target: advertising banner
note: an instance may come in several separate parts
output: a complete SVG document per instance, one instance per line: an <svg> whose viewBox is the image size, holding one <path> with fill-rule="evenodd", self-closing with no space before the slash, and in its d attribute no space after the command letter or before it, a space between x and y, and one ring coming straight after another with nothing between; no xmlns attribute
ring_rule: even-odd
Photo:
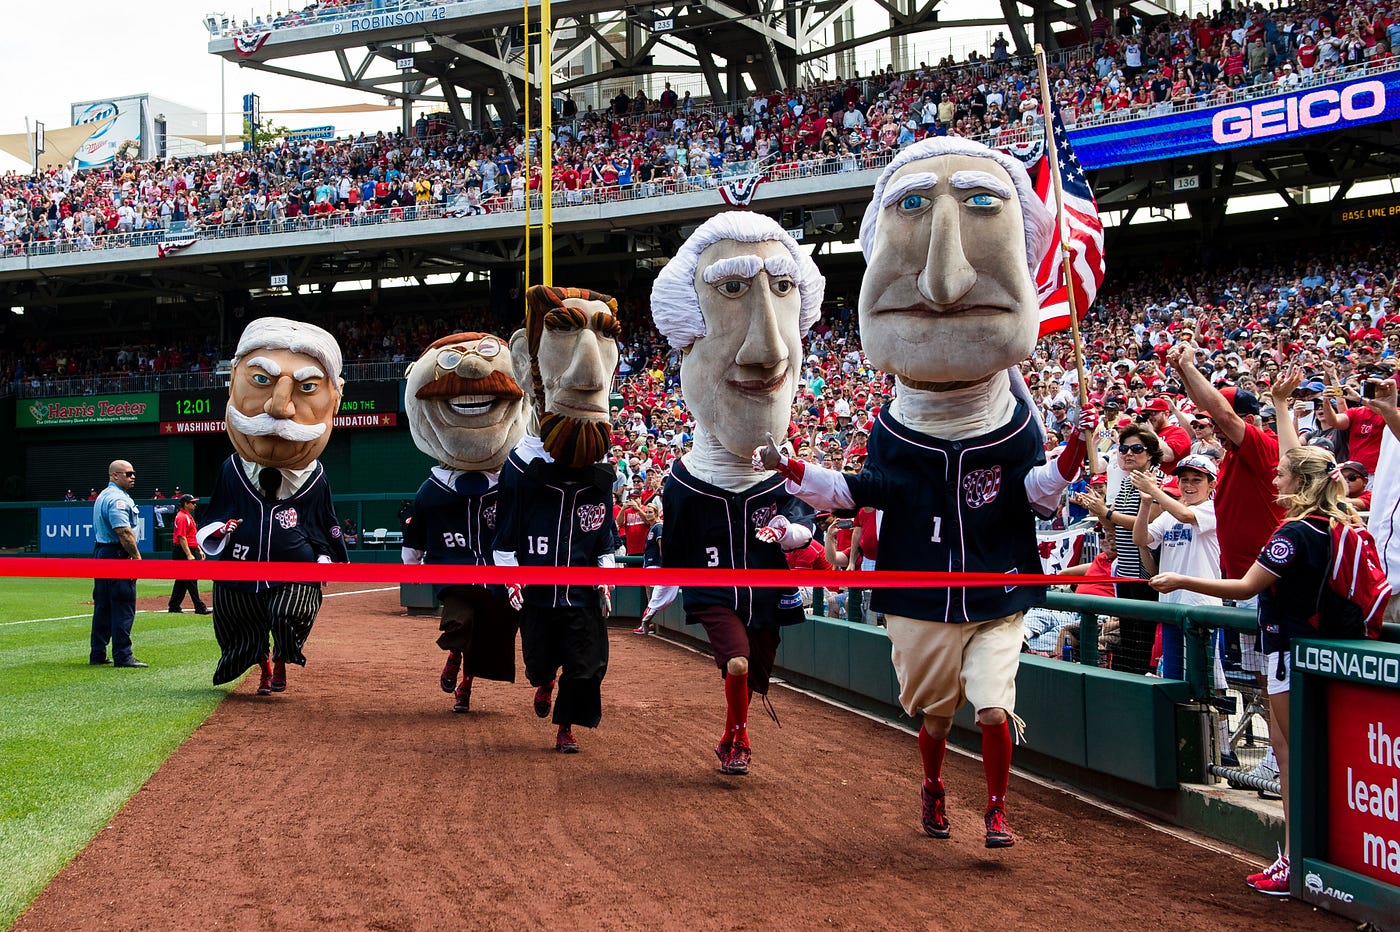
<svg viewBox="0 0 1400 932"><path fill-rule="evenodd" d="M1069 133L1076 155L1086 169L1155 161L1221 149L1268 143L1400 118L1400 71L1361 76L1350 81L1301 88L1290 93L1218 105L1197 110L1094 126L1078 126Z"/></svg>
<svg viewBox="0 0 1400 932"><path fill-rule="evenodd" d="M91 503L40 508L40 553L72 553L91 554L95 541L92 523L93 510ZM143 554L153 552L154 507L150 505L138 505L139 515L136 530L138 548Z"/></svg>
<svg viewBox="0 0 1400 932"><path fill-rule="evenodd" d="M16 427L21 428L99 426L139 423L156 423L158 415L158 395L154 393L139 393L32 399L27 402L21 401L16 407Z"/></svg>
<svg viewBox="0 0 1400 932"><path fill-rule="evenodd" d="M197 391L165 392L160 395L159 413L160 433L166 435L211 434L225 432L224 420L228 394L227 389L220 388ZM370 382L347 382L340 409L333 421L334 428L342 429L396 427L400 401L400 382L374 381Z"/></svg>
<svg viewBox="0 0 1400 932"><path fill-rule="evenodd" d="M112 162L127 143L133 144L134 148L128 147L132 158L139 157L143 131L142 104L144 98L139 96L72 104L71 119L73 125L98 122L113 116L117 117L107 128L98 132L80 147L75 157L77 168L84 169L106 165Z"/></svg>
<svg viewBox="0 0 1400 932"><path fill-rule="evenodd" d="M1327 782L1332 789L1325 859L1330 863L1385 883L1400 884L1400 691L1335 680L1326 686L1328 764Z"/></svg>

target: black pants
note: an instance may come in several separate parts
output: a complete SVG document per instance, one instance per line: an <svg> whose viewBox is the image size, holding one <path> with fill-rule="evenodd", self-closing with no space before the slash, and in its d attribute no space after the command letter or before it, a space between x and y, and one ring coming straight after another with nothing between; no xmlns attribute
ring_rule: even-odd
<svg viewBox="0 0 1400 932"><path fill-rule="evenodd" d="M528 680L536 688L558 679L558 690L553 709L553 721L556 725L596 727L601 719L601 683L606 673L608 660L607 625L601 611L595 608L565 607L535 607L527 605L521 610L520 623L522 651Z"/></svg>
<svg viewBox="0 0 1400 932"><path fill-rule="evenodd" d="M203 613L206 608L199 595L197 580L178 580L174 581L168 607L172 611L180 610L186 593L188 593L192 605L198 612ZM183 549L175 548L172 552L172 560L188 560L197 558L187 557Z"/></svg>
<svg viewBox="0 0 1400 932"><path fill-rule="evenodd" d="M106 659L107 645L111 644L113 661L120 663L131 660L133 656L131 633L134 624L136 588L134 579L95 579L93 591L93 611L90 642L90 660ZM93 556L99 559L129 559L121 544L96 543Z"/></svg>
<svg viewBox="0 0 1400 932"><path fill-rule="evenodd" d="M1114 669L1125 672L1142 674L1149 672L1151 655L1158 622L1122 617L1120 623L1121 648L1114 656ZM1157 602L1159 594L1144 581L1137 583L1117 584L1116 591L1118 598L1152 602Z"/></svg>
<svg viewBox="0 0 1400 932"><path fill-rule="evenodd" d="M518 614L503 596L482 586L449 586L438 595L442 604L438 647L462 653L463 671L471 677L510 682L515 682L515 640L519 622Z"/></svg>

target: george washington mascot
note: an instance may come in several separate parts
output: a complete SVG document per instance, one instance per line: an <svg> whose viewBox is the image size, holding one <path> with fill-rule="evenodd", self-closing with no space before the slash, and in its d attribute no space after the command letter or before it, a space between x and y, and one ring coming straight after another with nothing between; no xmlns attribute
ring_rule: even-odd
<svg viewBox="0 0 1400 932"><path fill-rule="evenodd" d="M262 318L247 325L237 345L231 375L225 427L236 451L221 467L197 540L208 556L230 561L349 562L324 470L317 458L325 448L342 395L341 353L334 336L317 326L279 318ZM213 588L213 626L222 653L213 677L214 684L230 682L256 663L261 669L259 696L286 689L286 663L306 665L303 649L323 599L320 584L265 581L216 581ZM274 644L270 663L268 651L269 634Z"/></svg>
<svg viewBox="0 0 1400 932"><path fill-rule="evenodd" d="M614 566L617 534L612 508L613 466L607 462L610 435L609 392L619 359L617 304L610 296L582 289L533 286L528 290L525 326L511 338L515 373L529 401L525 434L502 466L494 563L527 567ZM544 584L508 587L512 604L520 606L521 647L529 683L535 687L534 710L541 719L552 714L557 728L555 748L564 754L579 751L571 726L596 727L601 720L601 687L608 661L606 618L610 611L610 586Z"/></svg>
<svg viewBox="0 0 1400 932"><path fill-rule="evenodd" d="M403 563L468 566L491 565L498 509L498 476L503 463L523 433L522 392L514 378L509 346L493 335L458 333L435 341L406 372L405 410L416 447L438 462L418 491L404 536ZM442 607L438 645L449 653L439 681L442 691L455 694L453 712L468 713L474 678L514 682L517 612L508 604L503 587L465 584L434 586L434 592Z"/></svg>
<svg viewBox="0 0 1400 932"><path fill-rule="evenodd" d="M661 566L745 569L787 569L785 552L806 546L811 539L814 510L785 490L783 477L772 471L756 476L751 465L753 450L767 437L787 431L803 358L801 339L818 318L825 282L812 262L778 223L760 214L736 211L719 214L696 229L658 276L652 294L653 317L658 329L681 354L681 391L696 422L693 447L673 464L662 491L665 520L661 544ZM734 588L686 586L681 596L687 622L703 625L724 682L726 720L716 752L723 774L748 774L752 756L747 717L752 693L766 697L782 627L807 620L798 588ZM658 587L647 610L647 617L676 597L676 587Z"/></svg>
<svg viewBox="0 0 1400 932"><path fill-rule="evenodd" d="M1046 462L1042 427L1015 366L1029 354L1038 336L1039 307L1033 273L1047 249L1054 224L1020 162L972 141L946 138L922 141L904 149L880 175L861 227L860 242L868 265L858 303L863 347L872 364L897 376L896 399L876 418L863 471L848 475L786 457L771 441L755 453L755 464L784 473L789 490L820 508L869 506L884 510L877 570L904 570L1040 574L1035 517L1049 514L1078 470L1097 415L1084 411L1056 462ZM870 608L885 614L904 710L923 721L918 740L923 763L922 825L936 839L951 835L941 771L952 716L965 701L973 703L981 730L987 797L984 813L986 847L1003 848L1015 844L1005 820L1014 717L1016 676L1022 640L1021 614L1046 596L1041 586L877 589Z"/></svg>

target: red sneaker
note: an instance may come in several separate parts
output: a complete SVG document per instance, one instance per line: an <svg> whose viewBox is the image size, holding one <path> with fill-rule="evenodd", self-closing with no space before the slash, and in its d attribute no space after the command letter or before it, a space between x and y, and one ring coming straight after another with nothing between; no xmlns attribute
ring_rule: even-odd
<svg viewBox="0 0 1400 932"><path fill-rule="evenodd" d="M1015 840L1007 827L1004 809L998 805L988 809L985 814L985 824L986 830L985 847L990 849L995 848L1007 848L1015 845Z"/></svg>
<svg viewBox="0 0 1400 932"><path fill-rule="evenodd" d="M1251 874L1246 877L1246 882L1248 886L1253 887L1259 882L1267 877L1271 876L1281 869L1288 869L1288 859L1283 856L1279 846L1277 859L1268 867L1261 871Z"/></svg>
<svg viewBox="0 0 1400 932"><path fill-rule="evenodd" d="M453 693L456 686L456 681L461 665L461 655L454 651L450 651L446 662L440 675L440 688L445 693Z"/></svg>
<svg viewBox="0 0 1400 932"><path fill-rule="evenodd" d="M750 771L750 765L752 756L750 747L740 745L733 745L727 759L722 762L719 772L730 775L748 775Z"/></svg>
<svg viewBox="0 0 1400 932"><path fill-rule="evenodd" d="M533 704L535 715L540 718L545 718L549 716L552 705L552 693L556 682L552 680L547 684L536 689Z"/></svg>
<svg viewBox="0 0 1400 932"><path fill-rule="evenodd" d="M266 696L271 694L272 690L272 671L271 667L267 662L263 662L260 666L260 679L256 694L260 696Z"/></svg>
<svg viewBox="0 0 1400 932"><path fill-rule="evenodd" d="M285 662L279 661L274 663L271 681L271 691L280 693L285 690L287 685L286 668Z"/></svg>
<svg viewBox="0 0 1400 932"><path fill-rule="evenodd" d="M470 711L470 706L472 683L469 678L463 680L460 686L455 689L455 702L453 708L453 713L466 713Z"/></svg>
<svg viewBox="0 0 1400 932"><path fill-rule="evenodd" d="M578 753L580 749L578 744L573 735L570 728L565 727L561 727L558 732L556 738L556 751L560 753Z"/></svg>
<svg viewBox="0 0 1400 932"><path fill-rule="evenodd" d="M1254 889L1266 895L1277 896L1289 896L1291 874L1289 860L1281 855L1279 859L1256 881L1249 884Z"/></svg>
<svg viewBox="0 0 1400 932"><path fill-rule="evenodd" d="M922 811L922 826L925 833L930 837L937 839L949 839L951 834L950 822L946 813L945 793L943 789L931 790L925 782L921 789Z"/></svg>

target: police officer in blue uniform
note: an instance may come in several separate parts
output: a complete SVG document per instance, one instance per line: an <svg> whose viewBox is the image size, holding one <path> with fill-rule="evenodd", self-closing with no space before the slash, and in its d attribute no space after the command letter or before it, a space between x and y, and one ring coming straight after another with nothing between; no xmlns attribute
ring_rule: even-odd
<svg viewBox="0 0 1400 932"><path fill-rule="evenodd" d="M92 625L89 663L93 665L111 664L125 668L144 668L149 666L134 657L131 635L134 622L136 593L134 579L95 579L94 584ZM95 538L94 559L141 560L137 537L138 509L129 492L134 487L136 474L131 464L124 460L115 460L109 466L109 484L98 496L93 505L93 523ZM112 658L107 658L107 644L111 642Z"/></svg>

